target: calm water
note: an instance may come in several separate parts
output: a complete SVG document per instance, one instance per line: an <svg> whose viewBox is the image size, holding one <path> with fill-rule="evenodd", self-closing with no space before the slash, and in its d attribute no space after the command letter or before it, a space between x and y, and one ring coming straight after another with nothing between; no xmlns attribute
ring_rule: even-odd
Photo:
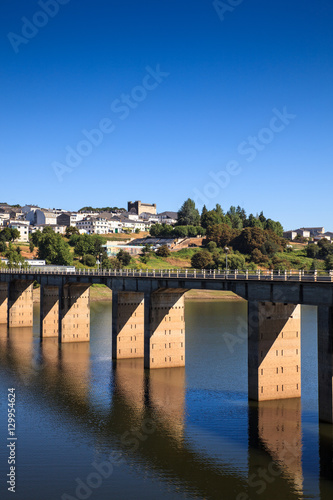
<svg viewBox="0 0 333 500"><path fill-rule="evenodd" d="M186 369L143 371L143 361L124 360L113 364L110 355L111 307L109 303L92 304L91 341L89 345L58 345L53 339L39 344L39 312L36 306L34 333L30 329L0 330L0 411L0 498L21 500L126 499L264 499L333 498L332 458L333 450L332 425L318 425L317 388L316 308L302 307L302 399L282 402L247 403L247 345L244 339L244 323L246 319L246 302L186 302ZM7 492L7 391L10 386L16 388L17 428L17 494Z"/></svg>

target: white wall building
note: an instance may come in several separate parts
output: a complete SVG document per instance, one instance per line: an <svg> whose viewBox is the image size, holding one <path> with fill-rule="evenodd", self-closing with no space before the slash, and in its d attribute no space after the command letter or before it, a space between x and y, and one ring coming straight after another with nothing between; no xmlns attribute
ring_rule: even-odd
<svg viewBox="0 0 333 500"><path fill-rule="evenodd" d="M29 223L28 221L16 220L10 220L8 224L8 227L12 229L17 229L20 233L20 238L15 241L24 242L28 242L29 240Z"/></svg>
<svg viewBox="0 0 333 500"><path fill-rule="evenodd" d="M77 221L76 226L81 234L101 234L118 233L122 232L122 223L117 219L107 219L102 217L96 216L89 216L84 219L80 221Z"/></svg>
<svg viewBox="0 0 333 500"><path fill-rule="evenodd" d="M57 223L57 217L59 214L57 215L56 213L47 211L45 210L37 209L36 212L36 217L35 224L38 225L44 224L49 225L56 225Z"/></svg>

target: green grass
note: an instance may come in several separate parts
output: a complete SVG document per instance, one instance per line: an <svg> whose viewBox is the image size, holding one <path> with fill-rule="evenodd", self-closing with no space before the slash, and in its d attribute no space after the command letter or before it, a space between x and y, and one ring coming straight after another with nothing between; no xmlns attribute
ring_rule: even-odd
<svg viewBox="0 0 333 500"><path fill-rule="evenodd" d="M304 269L309 270L311 267L314 259L306 257L306 249L302 249L290 252L284 252L286 253L280 252L276 253L274 257L276 257L282 260L289 262L292 269ZM318 269L325 269L325 262L322 260L318 260Z"/></svg>

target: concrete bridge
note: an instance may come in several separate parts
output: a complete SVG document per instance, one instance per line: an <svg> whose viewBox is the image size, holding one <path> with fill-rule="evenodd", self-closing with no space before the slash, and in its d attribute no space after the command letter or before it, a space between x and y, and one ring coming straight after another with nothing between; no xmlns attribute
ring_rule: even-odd
<svg viewBox="0 0 333 500"><path fill-rule="evenodd" d="M331 274L277 273L272 272L251 274L247 272L220 273L215 271L158 271L144 272L132 270L108 271L94 271L78 270L67 272L50 272L20 269L16 270L2 270L0 274L0 324L7 324L9 328L32 326L33 318L33 282L38 282L41 287L41 337L57 337L61 343L90 341L90 327L89 288L92 284L104 284L112 290L112 355L113 359L144 358L144 365L147 369L185 366L185 338L184 293L190 289L229 290L248 301L248 391L249 399L260 401L301 397L301 304L318 306L319 419L333 424L333 283Z"/></svg>

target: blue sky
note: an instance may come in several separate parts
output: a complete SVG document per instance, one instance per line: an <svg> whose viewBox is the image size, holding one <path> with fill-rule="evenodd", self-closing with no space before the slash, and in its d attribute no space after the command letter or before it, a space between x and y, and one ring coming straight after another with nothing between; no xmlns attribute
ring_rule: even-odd
<svg viewBox="0 0 333 500"><path fill-rule="evenodd" d="M218 5L206 0L173 0L163 1L111 0L3 0L0 7L1 94L0 147L1 178L0 201L11 203L35 203L45 207L61 207L75 210L85 206L126 206L128 199L157 204L158 211L177 210L186 198L196 198L199 209L204 201L210 209L219 202L224 209L239 204L249 213L263 210L266 216L280 220L286 229L320 224L333 231L332 207L333 43L333 3L329 0L226 0Z"/></svg>

